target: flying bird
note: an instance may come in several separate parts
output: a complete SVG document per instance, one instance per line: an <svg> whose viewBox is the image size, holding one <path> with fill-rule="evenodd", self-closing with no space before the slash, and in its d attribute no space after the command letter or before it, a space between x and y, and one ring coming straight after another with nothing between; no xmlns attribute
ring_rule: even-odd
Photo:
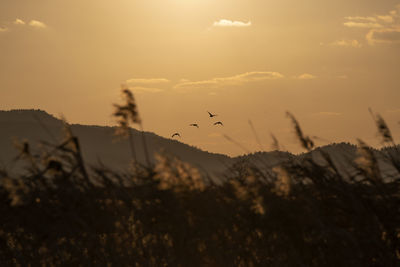
<svg viewBox="0 0 400 267"><path fill-rule="evenodd" d="M210 118L212 118L219 115L215 114L212 114L211 112L207 111L209 115Z"/></svg>
<svg viewBox="0 0 400 267"><path fill-rule="evenodd" d="M188 125L191 126L199 128L199 125L195 123Z"/></svg>
<svg viewBox="0 0 400 267"><path fill-rule="evenodd" d="M219 125L223 126L223 123L220 121L216 122L215 121L214 125Z"/></svg>
<svg viewBox="0 0 400 267"><path fill-rule="evenodd" d="M173 139L175 136L181 137L179 133L174 133L172 136Z"/></svg>

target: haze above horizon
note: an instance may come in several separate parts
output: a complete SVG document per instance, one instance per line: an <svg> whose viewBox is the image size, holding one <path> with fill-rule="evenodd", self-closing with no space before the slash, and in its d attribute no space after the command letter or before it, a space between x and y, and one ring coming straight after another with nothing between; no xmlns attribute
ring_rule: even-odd
<svg viewBox="0 0 400 267"><path fill-rule="evenodd" d="M181 133L182 141L208 151L232 155L242 154L242 150L224 138L225 133L252 151L260 150L247 120L251 120L264 148L268 150L272 142L270 133L274 134L287 149L293 152L301 151L285 112L290 110L299 121L305 133L332 142L353 141L358 137L375 146L379 144L374 123L368 111L369 107L383 115L397 141L400 137L399 71L400 67L400 0L299 1L279 0L262 1L162 0L141 1L137 0L89 0L85 1L39 0L5 0L0 2L0 109L42 109L51 114L64 114L71 123L106 125L116 125L112 115L112 104L120 101L120 85L124 84L135 93L145 130L170 138L175 131ZM207 111L218 114L217 118L210 118ZM323 145L325 141L316 140L317 144ZM223 125L213 125L222 120ZM198 124L199 128L188 125Z"/></svg>

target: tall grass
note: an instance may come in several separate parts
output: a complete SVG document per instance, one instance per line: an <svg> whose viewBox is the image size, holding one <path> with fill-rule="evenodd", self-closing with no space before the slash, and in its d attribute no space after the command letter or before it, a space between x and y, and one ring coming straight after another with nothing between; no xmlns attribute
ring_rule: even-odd
<svg viewBox="0 0 400 267"><path fill-rule="evenodd" d="M139 165L128 173L98 167L87 170L81 155L79 141L69 128L65 141L60 144L47 144L40 155L32 155L28 143L23 144L21 160L27 160L31 167L28 173L17 177L11 177L4 171L0 171L0 266L254 266L399 266L400 194L400 172L388 182L381 178L376 162L376 156L366 144L360 141L359 148L359 158L355 164L357 172L350 177L344 177L328 154L321 152L325 160L325 165L318 164L311 158L290 161L271 170L258 168L250 162L239 162L233 166L219 184L210 183L193 167L176 159L159 156L157 165L151 168ZM134 122L132 106L119 105L115 115L122 120L119 126L129 131L127 120ZM292 114L288 114L303 147L309 150L313 147L311 139L303 134L299 124ZM399 158L398 150L393 150L386 159L388 164L395 166ZM129 105L130 94L126 92Z"/></svg>

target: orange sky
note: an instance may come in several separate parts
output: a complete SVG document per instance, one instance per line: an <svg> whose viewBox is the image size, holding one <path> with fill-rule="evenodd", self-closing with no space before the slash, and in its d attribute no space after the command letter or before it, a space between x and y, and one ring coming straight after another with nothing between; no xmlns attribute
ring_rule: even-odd
<svg viewBox="0 0 400 267"><path fill-rule="evenodd" d="M260 149L247 121L251 119L265 149L270 149L272 141L269 134L274 133L286 149L297 152L301 151L293 135L290 122L284 115L288 109L297 117L307 134L318 136L330 141L354 141L358 136L374 146L379 143L368 106L382 114L391 128L395 138L400 138L400 12L400 0L342 0L332 1L310 0L297 1L280 0L98 0L0 0L0 109L39 108L54 114L63 113L72 123L112 125L112 103L118 102L120 85L127 84L136 94L145 129L166 137L177 131L181 133L183 142L211 151L235 155L243 153L240 148L228 142L222 135L227 134L251 151ZM225 127L214 128L206 110L219 114L218 120L224 121ZM188 128L189 123L199 123L200 129Z"/></svg>

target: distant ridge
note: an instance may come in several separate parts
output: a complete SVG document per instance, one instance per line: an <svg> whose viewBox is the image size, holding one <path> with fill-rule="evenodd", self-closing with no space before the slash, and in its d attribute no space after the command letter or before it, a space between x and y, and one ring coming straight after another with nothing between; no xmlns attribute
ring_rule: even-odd
<svg viewBox="0 0 400 267"><path fill-rule="evenodd" d="M207 152L179 141L162 137L150 132L145 132L152 163L156 152L178 158L206 172L211 175L223 172L236 163L247 162L255 165L261 169L272 168L287 161L303 161L309 158L324 165L324 160L321 155L321 151L330 155L335 163L346 171L352 168L352 164L357 157L357 146L349 143L336 143L317 148L313 151L297 155L281 151L257 152L233 158L226 155ZM39 145L41 141L45 141L56 144L63 140L63 122L54 116L42 110L28 109L20 109L21 110L0 111L0 164L7 168L18 154L18 152L12 143L16 140L28 140L34 150L40 151ZM127 140L122 140L114 135L115 127L101 126L93 126L74 124L70 124L72 131L79 138L84 158L87 164L95 166L101 162L107 167L122 170L127 169L131 161L131 154ZM134 140L139 162L145 163L144 150L140 132L132 128ZM381 151L388 153L394 148L385 148ZM382 169L387 168L383 164ZM374 150L377 154L379 150Z"/></svg>
<svg viewBox="0 0 400 267"><path fill-rule="evenodd" d="M21 122L29 122L34 121L35 117L38 118L44 122L62 122L54 116L50 114L45 111L38 109L14 109L8 111L0 110L0 121L2 122L6 121Z"/></svg>
<svg viewBox="0 0 400 267"><path fill-rule="evenodd" d="M37 150L41 141L54 142L60 142L63 138L63 126L62 121L42 110L28 109L19 109L21 110L0 111L0 163L6 166L19 154L13 145L14 140L27 140L31 143L33 148ZM131 154L127 141L115 136L115 127L101 126L93 126L74 124L70 124L72 131L79 138L82 148L84 158L89 165L97 165L100 161L109 167L127 169L131 160ZM163 153L183 160L201 169L205 169L212 173L224 170L226 165L230 163L231 158L222 154L210 153L172 139L167 139L150 132L145 132L145 135L153 162L155 153ZM141 134L138 130L132 129L134 139L139 162L145 163L144 151Z"/></svg>

